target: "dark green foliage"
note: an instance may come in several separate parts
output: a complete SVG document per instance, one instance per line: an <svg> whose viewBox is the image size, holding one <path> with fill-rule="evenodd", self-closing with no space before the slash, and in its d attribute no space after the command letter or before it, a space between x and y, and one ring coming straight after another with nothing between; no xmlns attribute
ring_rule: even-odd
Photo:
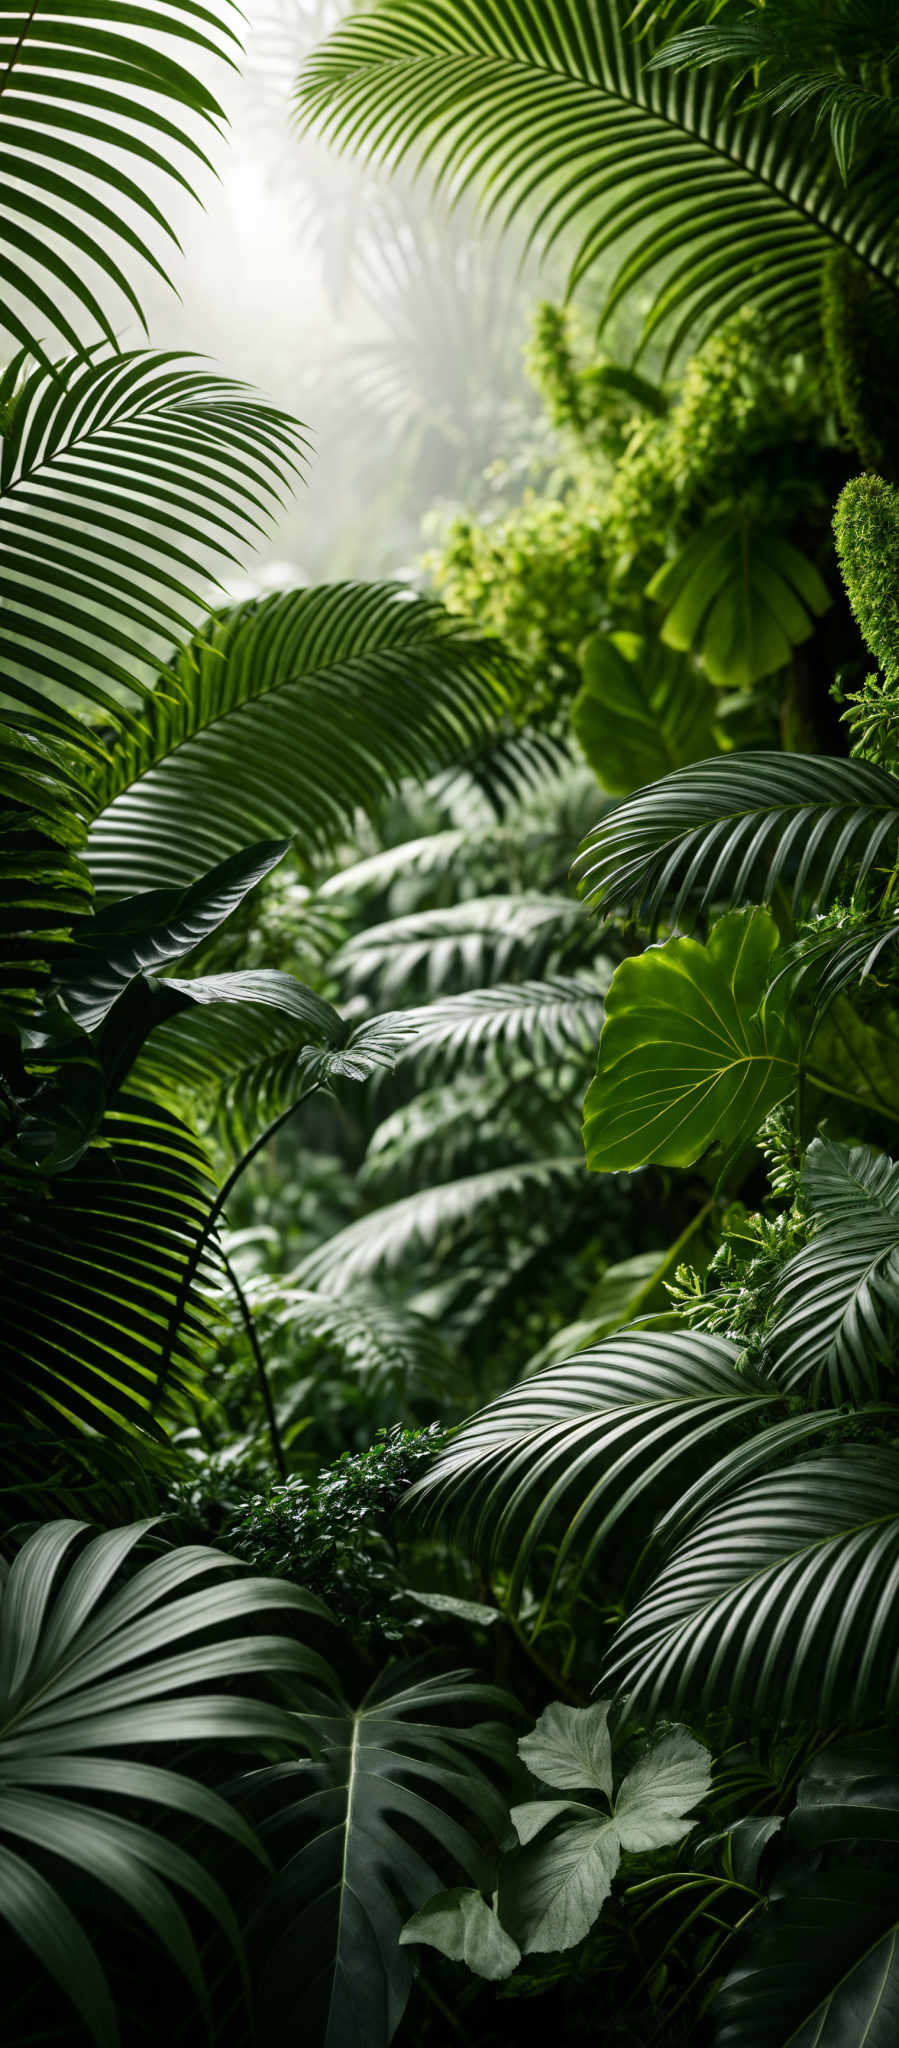
<svg viewBox="0 0 899 2048"><path fill-rule="evenodd" d="M441 1432L434 1426L417 1431L397 1427L380 1435L366 1452L354 1455L347 1452L311 1485L297 1480L250 1499L222 1525L220 1539L230 1551L257 1569L294 1579L322 1598L355 1637L400 1642L406 1632L400 1614L389 1605L402 1588L392 1526L395 1512L407 1489L439 1447Z"/></svg>

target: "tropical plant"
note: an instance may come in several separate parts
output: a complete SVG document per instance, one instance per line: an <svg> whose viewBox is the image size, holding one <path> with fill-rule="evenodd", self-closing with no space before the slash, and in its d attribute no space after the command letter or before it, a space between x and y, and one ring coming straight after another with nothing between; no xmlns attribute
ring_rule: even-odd
<svg viewBox="0 0 899 2048"><path fill-rule="evenodd" d="M763 106L749 111L734 104L730 79L714 70L700 80L653 66L667 24L631 22L615 0L601 0L587 14L576 0L559 0L540 13L516 0L501 0L486 14L458 0L383 0L340 24L302 69L297 103L303 118L337 143L389 162L429 163L455 192L475 185L504 225L525 214L530 235L545 250L564 237L572 249L571 278L575 283L616 243L633 238L607 297L607 310L661 271L643 338L665 325L671 355L689 333L701 339L746 304L757 304L775 322L782 345L816 336L822 273L834 243L846 249L873 280L896 293L896 257L884 162L876 161L845 190L811 114L794 105L787 120Z"/></svg>
<svg viewBox="0 0 899 2048"><path fill-rule="evenodd" d="M46 1523L21 1547L7 1571L2 1598L3 1654L0 1744L0 1910L8 1928L34 1955L102 2048L118 2042L120 2000L109 1984L110 1942L102 1917L148 1932L190 1989L196 2006L212 2017L206 1973L182 1897L215 1923L239 1952L240 1938L234 1904L210 1870L209 1830L259 1860L260 1846L238 1812L189 1769L163 1766L157 1756L173 1752L180 1767L191 1743L249 1746L295 1739L295 1723L283 1709L253 1694L218 1691L223 1682L291 1673L331 1683L323 1659L286 1634L264 1635L255 1626L262 1617L322 1616L322 1604L283 1580L236 1577L233 1560L210 1548L163 1549L152 1561L135 1564L135 1552L155 1526L151 1520L93 1535L77 1520ZM188 1821L198 1838L185 1846L173 1817ZM95 1898L102 1906L97 1935Z"/></svg>

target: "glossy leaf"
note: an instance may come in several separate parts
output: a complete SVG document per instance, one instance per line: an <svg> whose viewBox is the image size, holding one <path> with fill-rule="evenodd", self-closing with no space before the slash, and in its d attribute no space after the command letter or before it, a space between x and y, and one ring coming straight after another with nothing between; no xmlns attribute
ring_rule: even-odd
<svg viewBox="0 0 899 2048"><path fill-rule="evenodd" d="M40 3L27 13L7 6L0 21L0 67L4 80L0 137L0 177L4 192L3 300L5 326L34 353L43 354L49 330L75 347L100 335L112 342L123 313L143 315L124 263L134 252L159 275L166 275L155 250L178 244L162 192L154 199L153 186L164 178L183 191L207 159L191 128L218 133L225 117L200 75L210 54L231 64L240 47L236 32L240 11L229 1L216 13L197 4L165 4L150 11L131 0L118 0L115 10L88 2L77 10Z"/></svg>
<svg viewBox="0 0 899 2048"><path fill-rule="evenodd" d="M769 901L778 884L790 890L793 904L830 902L846 884L851 891L894 860L899 849L899 780L868 762L760 752L699 762L639 791L607 813L580 848L574 869L585 897L597 910L635 909L643 919L654 920L663 909L675 923L684 911L723 901L732 903Z"/></svg>
<svg viewBox="0 0 899 2048"><path fill-rule="evenodd" d="M645 335L665 322L672 352L688 332L701 338L747 302L764 307L780 340L790 344L815 334L822 267L832 239L857 252L867 271L893 283L897 261L883 217L884 180L875 177L844 193L830 177L826 145L815 134L814 121L735 108L725 78L653 72L651 61L665 28L654 20L628 24L615 0L595 0L586 13L577 0L537 8L522 0L496 0L487 12L466 0L382 0L342 23L305 64L297 93L303 117L334 142L394 165L428 166L456 192L474 186L504 224L521 217L545 251L564 236L574 238L573 283L627 236L630 244L614 279L609 305L662 271Z"/></svg>
<svg viewBox="0 0 899 2048"><path fill-rule="evenodd" d="M670 648L699 655L713 684L742 691L789 663L792 649L812 635L816 618L830 607L832 598L813 564L783 536L764 524L725 514L705 522L699 532L652 579L647 592L662 608L661 638ZM695 759L704 750L698 745L689 758Z"/></svg>
<svg viewBox="0 0 899 2048"><path fill-rule="evenodd" d="M209 2004L199 1953L179 1901L184 1892L222 1926L233 1945L240 1947L236 1920L227 1896L208 1868L215 1855L198 1856L168 1838L167 1816L182 1815L258 1857L260 1849L242 1816L200 1781L151 1760L160 1746L196 1741L262 1744L294 1735L290 1716L262 1699L218 1689L225 1683L271 1673L303 1674L329 1685L330 1675L322 1660L289 1636L242 1633L243 1621L265 1614L320 1616L321 1604L285 1582L234 1575L234 1561L212 1549L193 1546L165 1551L122 1581L121 1574L153 1522L136 1523L92 1537L85 1523L66 1520L45 1524L17 1552L3 1588L0 1612L0 1914L74 2004L95 2039L107 2048L118 2040L116 2017L101 1963L77 1916L84 1869L107 1895L107 1909L136 1920L182 1972L201 2008Z"/></svg>
<svg viewBox="0 0 899 2048"><path fill-rule="evenodd" d="M584 1136L588 1168L599 1171L633 1169L649 1162L686 1167L717 1143L729 1151L753 1136L769 1111L791 1091L797 1079L799 1042L783 1006L772 1002L759 1014L780 935L772 918L761 911L731 913L715 925L705 946L689 938L677 939L620 964L609 988L596 1074L584 1104Z"/></svg>
<svg viewBox="0 0 899 2048"><path fill-rule="evenodd" d="M733 1490L679 1545L620 1630L606 1668L606 1682L625 1691L635 1712L719 1709L786 1721L809 1712L825 1727L842 1717L857 1724L892 1711L899 1696L899 1633L891 1590L899 1563L899 1466L894 1449L849 1443L796 1462Z"/></svg>

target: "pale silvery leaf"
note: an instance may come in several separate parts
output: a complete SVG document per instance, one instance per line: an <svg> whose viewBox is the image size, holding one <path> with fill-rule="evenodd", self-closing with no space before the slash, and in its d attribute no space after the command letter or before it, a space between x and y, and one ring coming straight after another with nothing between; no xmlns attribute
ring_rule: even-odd
<svg viewBox="0 0 899 2048"><path fill-rule="evenodd" d="M692 1824L688 1816L705 1795L711 1785L710 1753L684 1729L674 1729L655 1744L622 1782L615 1806L615 1822L623 1849L630 1851L646 1851L675 1843L688 1833Z"/></svg>
<svg viewBox="0 0 899 2048"><path fill-rule="evenodd" d="M553 1820L564 1814L576 1814L593 1819L597 1817L592 1809L577 1802L566 1800L538 1800L517 1805L510 1809L510 1818L522 1845L526 1845Z"/></svg>
<svg viewBox="0 0 899 2048"><path fill-rule="evenodd" d="M610 1892L620 1855L617 1831L613 1822L591 1813L591 1817L561 1828L558 1832L504 1858L500 1873L499 1906L503 1919L524 1953L547 1953L572 1947L588 1933Z"/></svg>
<svg viewBox="0 0 899 2048"><path fill-rule="evenodd" d="M494 1625L501 1617L499 1608L437 1592L423 1592L416 1589L404 1589L407 1597L420 1607L477 1625L485 1626Z"/></svg>
<svg viewBox="0 0 899 2048"><path fill-rule="evenodd" d="M554 1788L565 1790L592 1788L602 1791L610 1801L612 1796L611 1743L607 1724L610 1701L600 1701L582 1710L555 1701L545 1709L531 1734L520 1739L518 1744L519 1756L533 1775Z"/></svg>
<svg viewBox="0 0 899 2048"><path fill-rule="evenodd" d="M495 1982L507 1978L517 1966L521 1958L519 1948L502 1927L496 1914L476 1890L458 1887L438 1893L406 1922L399 1936L400 1945L423 1943L433 1947L452 1960L462 1961L479 1976Z"/></svg>

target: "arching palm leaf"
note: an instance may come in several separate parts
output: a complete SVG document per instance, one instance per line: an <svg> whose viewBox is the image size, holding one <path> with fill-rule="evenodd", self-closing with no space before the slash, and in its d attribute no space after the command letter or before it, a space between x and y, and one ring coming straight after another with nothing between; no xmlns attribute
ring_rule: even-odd
<svg viewBox="0 0 899 2048"><path fill-rule="evenodd" d="M780 1382L790 1391L809 1391L817 1397L824 1388L835 1406L847 1398L860 1403L877 1391L880 1372L894 1363L899 1319L899 1166L864 1147L849 1149L818 1138L809 1148L802 1187L818 1227L810 1242L785 1265L774 1297L770 1344Z"/></svg>
<svg viewBox="0 0 899 2048"><path fill-rule="evenodd" d="M508 1716L515 1710L507 1694L473 1682L468 1673L453 1672L437 1679L398 1675L378 1682L358 1709L324 1702L315 1714L303 1709L300 1723L320 1748L316 1763L291 1763L256 1772L243 1781L247 1807L280 1870L250 1929L251 1953L258 1955L263 2019L280 2027L286 2013L298 2021L311 2048L386 2048L404 2011L412 1980L410 1960L398 1940L407 1909L419 1907L444 1883L447 1866L479 1885L491 1882L491 1847L507 1828L507 1809L495 1783L514 1755L511 1734L500 1724L473 1721L479 1707Z"/></svg>
<svg viewBox="0 0 899 2048"><path fill-rule="evenodd" d="M453 1518L476 1549L494 1557L515 1556L513 1590L519 1593L535 1547L552 1532L558 1541L555 1573L573 1553L585 1566L628 1513L644 1521L653 1484L687 1482L701 1454L704 1468L699 1494L706 1505L717 1475L709 1457L716 1452L724 1469L717 1483L729 1484L809 1432L808 1418L778 1419L779 1390L736 1366L737 1347L713 1336L634 1330L612 1337L564 1364L536 1374L495 1401L465 1425L412 1491L427 1513ZM752 1418L758 1433L726 1457L729 1440ZM677 1506L684 1512L690 1503L689 1493Z"/></svg>
<svg viewBox="0 0 899 2048"><path fill-rule="evenodd" d="M398 1024L406 1023L410 1033L403 1059L415 1062L422 1072L447 1072L470 1061L505 1060L515 1052L534 1061L590 1054L602 1021L604 995L611 973L600 964L574 977L557 976L544 981L528 981L469 991L406 1011L388 1013Z"/></svg>
<svg viewBox="0 0 899 2048"><path fill-rule="evenodd" d="M170 1350L177 1378L191 1364L200 1308L190 1283L195 1248L216 1192L207 1156L187 1129L155 1102L124 1095L104 1123L104 1145L87 1151L72 1171L57 1176L51 1197L13 1207L4 1231L3 1406L7 1414L32 1416L53 1428L91 1427L102 1431L157 1431L154 1415L163 1360Z"/></svg>
<svg viewBox="0 0 899 2048"><path fill-rule="evenodd" d="M379 1002L388 1000L422 972L428 993L436 993L454 981L476 987L520 968L537 977L554 958L592 937L588 926L585 930L582 908L569 898L516 893L469 898L445 909L423 910L366 928L350 939L334 957L331 967L349 989L376 989Z"/></svg>
<svg viewBox="0 0 899 2048"><path fill-rule="evenodd" d="M35 370L22 384L5 419L0 472L0 526L4 542L3 692L36 713L41 728L103 760L101 740L78 721L78 697L95 703L113 727L129 728L173 642L193 633L208 603L209 571L215 559L238 559L265 528L284 488L297 474L303 440L295 422L239 385L171 354L140 352L104 360L70 363L55 374ZM46 689L47 682L63 689L63 704Z"/></svg>
<svg viewBox="0 0 899 2048"><path fill-rule="evenodd" d="M395 586L334 585L248 603L213 621L184 652L144 706L140 727L120 733L109 764L91 783L95 816L87 854L98 888L108 894L175 884L253 838L295 835L307 856L333 845L358 808L369 809L405 775L425 776L499 722L515 678L514 666L494 643L475 638L439 607Z"/></svg>
<svg viewBox="0 0 899 2048"><path fill-rule="evenodd" d="M477 1229L489 1212L496 1211L503 1220L540 1195L578 1182L585 1172L580 1156L523 1162L485 1171L448 1184L438 1185L375 1210L331 1236L302 1262L294 1278L304 1286L335 1290L397 1264L412 1253L433 1251L435 1245Z"/></svg>
<svg viewBox="0 0 899 2048"><path fill-rule="evenodd" d="M617 0L595 0L588 12L575 0L538 7L529 0L496 0L486 9L468 0L382 0L342 24L304 66L297 93L301 113L332 140L392 162L426 160L458 190L473 184L487 191L490 210L507 222L523 214L546 247L568 233L575 237L574 280L625 235L636 241L619 269L610 304L665 263L669 273L646 326L668 321L672 353L689 330L704 335L748 301L762 305L789 344L816 330L822 264L835 239L858 254L871 273L895 286L899 263L882 178L843 193L809 120L780 121L765 111L740 115L729 102L726 79L654 72L649 66L658 38L651 26L640 39Z"/></svg>
<svg viewBox="0 0 899 2048"><path fill-rule="evenodd" d="M104 5L41 5L28 10L7 3L0 17L0 158L3 325L33 353L43 356L48 336L60 336L77 351L85 335L116 341L107 305L111 283L117 320L125 305L142 320L140 304L121 262L132 252L165 276L153 245L178 244L165 209L152 194L167 179L189 192L188 172L208 163L186 120L217 133L225 117L197 71L208 54L232 62L240 46L235 30L241 14L229 0L216 13L190 0L153 0L152 7L118 0L114 12Z"/></svg>
<svg viewBox="0 0 899 2048"><path fill-rule="evenodd" d="M106 1894L107 1908L136 1920L182 1972L201 2007L209 2002L198 1950L178 1898L186 1892L239 1945L236 1917L225 1893L204 1860L168 1838L164 1822L173 1812L259 1856L259 1847L241 1815L201 1783L154 1760L158 1747L197 1740L245 1745L296 1739L292 1716L258 1698L220 1690L222 1682L270 1673L311 1675L318 1686L331 1680L323 1660L287 1636L240 1632L242 1623L266 1616L322 1615L321 1604L283 1580L233 1577L234 1561L213 1550L195 1547L168 1551L115 1585L152 1522L134 1523L90 1539L84 1522L65 1520L46 1524L19 1550L5 1582L0 1627L0 1915L57 1982L102 2048L113 2048L119 2036L112 1996L100 1961L76 1914L86 1870ZM152 1823L134 1814L149 1807Z"/></svg>
<svg viewBox="0 0 899 2048"><path fill-rule="evenodd" d="M846 1445L752 1481L704 1519L675 1553L617 1636L605 1677L626 1692L636 1712L674 1711L688 1700L699 1710L727 1707L746 1717L770 1716L784 1723L807 1711L825 1728L843 1717L862 1722L894 1713L899 1691L899 1625L892 1593L899 1556L899 1460L894 1449Z"/></svg>
<svg viewBox="0 0 899 2048"><path fill-rule="evenodd" d="M794 905L808 899L822 904L837 892L848 873L852 888L894 862L899 844L899 781L879 768L857 761L761 752L702 762L678 771L615 806L584 841L574 866L583 893L596 909L638 909L643 918L654 919L664 907L675 922L685 909L717 902L759 902L770 898L778 883L791 888Z"/></svg>

